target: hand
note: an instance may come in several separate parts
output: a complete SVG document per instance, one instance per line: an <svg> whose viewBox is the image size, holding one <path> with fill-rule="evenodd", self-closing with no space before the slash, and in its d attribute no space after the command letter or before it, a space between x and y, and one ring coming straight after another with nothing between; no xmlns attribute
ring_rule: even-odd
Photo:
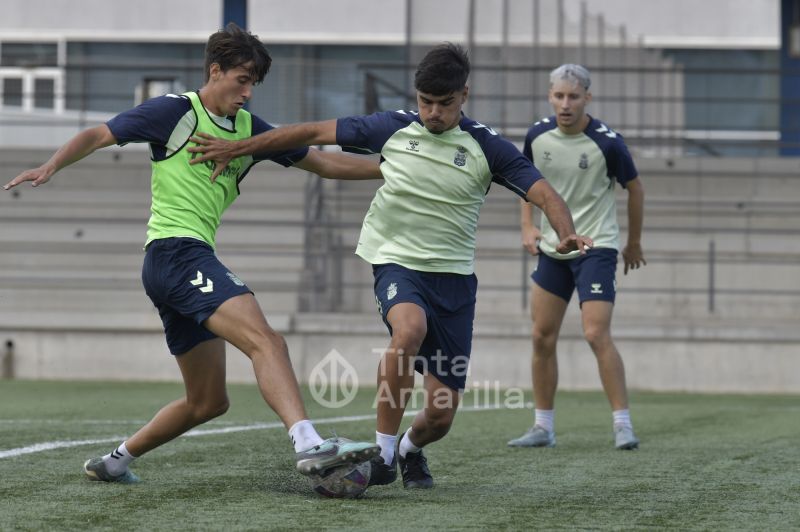
<svg viewBox="0 0 800 532"><path fill-rule="evenodd" d="M640 244L630 244L630 243L623 248L622 253L624 264L624 274L626 275L629 269L637 269L641 266L646 265L647 263L643 256L643 251Z"/></svg>
<svg viewBox="0 0 800 532"><path fill-rule="evenodd" d="M561 254L566 254L577 249L579 250L581 255L585 255L587 250L593 247L593 240L585 236L572 234L562 240L557 247L556 251Z"/></svg>
<svg viewBox="0 0 800 532"><path fill-rule="evenodd" d="M540 230L535 226L523 227L521 233L523 247L532 255L536 256L539 252L538 248L538 244L542 237Z"/></svg>
<svg viewBox="0 0 800 532"><path fill-rule="evenodd" d="M233 142L206 134L198 131L197 136L191 136L190 141L197 145L187 147L187 151L194 154L201 154L198 156L192 156L190 163L192 165L214 160L215 167L210 179L213 183L221 172L226 168L228 164L234 157L231 153L233 150Z"/></svg>
<svg viewBox="0 0 800 532"><path fill-rule="evenodd" d="M31 181L31 185L35 187L48 182L54 171L44 165L34 169L27 170L20 174L5 185L3 187L4 190L8 190L26 181Z"/></svg>

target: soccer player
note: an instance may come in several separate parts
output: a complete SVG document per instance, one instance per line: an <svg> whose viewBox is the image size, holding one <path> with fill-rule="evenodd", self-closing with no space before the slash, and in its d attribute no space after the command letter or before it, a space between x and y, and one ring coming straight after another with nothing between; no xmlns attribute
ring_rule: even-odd
<svg viewBox="0 0 800 532"><path fill-rule="evenodd" d="M396 479L398 461L405 488L430 488L434 483L421 448L444 437L451 427L465 382L471 348L477 280L473 272L478 213L493 180L541 208L559 233L559 251L582 253L592 240L575 234L567 206L523 155L513 145L490 128L461 114L468 95L469 61L465 52L456 45L444 44L431 49L419 65L414 78L419 112L387 112L286 126L236 143L204 136L189 150L205 154L194 161L215 161L221 165L233 157L264 150L277 150L300 146L338 144L345 148L381 154L384 185L378 190L365 217L356 253L373 266L375 293L379 312L391 335L390 345L379 362L376 439L382 455L373 460L370 484L389 484ZM406 404L414 386L414 369L424 374L425 404L397 445L397 436Z"/></svg>
<svg viewBox="0 0 800 532"><path fill-rule="evenodd" d="M377 455L380 449L372 443L343 443L336 439L323 440L308 419L284 339L269 326L254 296L245 284L215 257L215 235L223 212L238 197L240 184L252 165L264 159L331 177L365 179L382 177L377 163L360 158L308 149L265 151L235 159L213 180L214 164L191 166L187 148L191 134L205 131L231 140L245 138L274 128L243 109L255 86L263 80L271 64L271 56L257 37L232 24L210 36L206 46L204 86L195 92L154 98L109 120L106 124L84 130L65 143L43 166L23 172L4 186L5 191L28 180L35 187L48 182L57 171L108 145L135 142L149 142L152 162L152 201L142 275L145 290L159 311L170 351L175 357L185 384L186 396L163 407L150 421L108 455L86 461L83 472L92 480L129 483L139 480L127 467L135 459L195 427L226 412L229 405L225 383L225 340L250 357L262 396L286 426L295 449L298 471L307 475L345 462L363 462Z"/></svg>
<svg viewBox="0 0 800 532"><path fill-rule="evenodd" d="M585 108L591 100L589 72L581 65L565 64L551 71L549 97L555 115L535 123L528 132L523 151L564 199L574 218L576 231L593 235L594 247L584 255L558 253L559 235L547 220L543 218L541 232L532 224L532 207L526 203L521 206L521 225L523 245L530 254L539 256L538 264L532 275L534 283L531 294L533 329L532 375L535 410L535 424L523 435L507 443L514 447L553 447L556 441L554 427L554 402L558 378L556 346L561 325L572 293L578 291L584 335L596 357L601 381L613 412L613 431L616 449L636 449L640 443L633 431L629 410L623 362L611 337L610 328L616 289L615 275L619 245L619 228L617 223L614 186L617 182L628 191L628 239L622 253L625 274L646 264L641 245L644 191L632 158L621 136L597 119L585 113Z"/></svg>

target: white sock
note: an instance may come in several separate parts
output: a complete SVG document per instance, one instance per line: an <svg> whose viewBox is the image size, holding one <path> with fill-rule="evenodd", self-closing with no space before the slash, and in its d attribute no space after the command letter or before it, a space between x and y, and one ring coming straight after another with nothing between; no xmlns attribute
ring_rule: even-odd
<svg viewBox="0 0 800 532"><path fill-rule="evenodd" d="M110 453L102 457L103 461L105 462L106 468L109 474L116 476L123 474L127 469L129 465L136 457L135 457L129 453L124 442Z"/></svg>
<svg viewBox="0 0 800 532"><path fill-rule="evenodd" d="M288 433L294 445L295 452L299 452L304 451L320 444L324 441L319 435L310 420L305 419L297 422L289 429Z"/></svg>
<svg viewBox="0 0 800 532"><path fill-rule="evenodd" d="M400 442L398 452L401 458L405 458L408 452L416 453L422 449L413 444L410 439L411 427L405 433L402 438Z"/></svg>
<svg viewBox="0 0 800 532"><path fill-rule="evenodd" d="M622 410L617 410L612 412L613 420L613 427L624 426L632 428L629 409Z"/></svg>
<svg viewBox="0 0 800 532"><path fill-rule="evenodd" d="M540 426L546 430L550 432L554 432L554 410L545 410L535 409L535 419L534 424Z"/></svg>
<svg viewBox="0 0 800 532"><path fill-rule="evenodd" d="M385 464L389 465L393 461L395 454L395 448L397 440L397 436L384 434L376 431L376 443L381 449L380 455L383 459Z"/></svg>

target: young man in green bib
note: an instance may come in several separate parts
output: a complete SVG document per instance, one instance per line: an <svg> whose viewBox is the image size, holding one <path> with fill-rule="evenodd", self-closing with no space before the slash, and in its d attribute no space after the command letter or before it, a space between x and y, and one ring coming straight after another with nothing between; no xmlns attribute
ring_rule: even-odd
<svg viewBox="0 0 800 532"><path fill-rule="evenodd" d="M142 277L145 290L160 312L168 346L178 364L186 387L186 396L163 407L152 420L107 455L86 461L83 471L92 480L129 483L139 480L127 467L137 457L226 412L229 404L225 384L225 341L232 343L251 359L261 395L286 426L295 449L298 471L307 475L342 463L367 461L380 451L375 444L322 439L308 419L284 339L269 326L251 290L215 257L215 235L223 212L239 195L239 185L253 164L268 159L287 167L294 166L326 177L369 179L382 177L377 162L304 148L257 153L233 160L218 177L213 164L189 165L193 154L187 151L192 134L207 133L231 140L243 139L274 128L243 109L255 86L265 78L272 60L259 38L230 23L225 29L211 35L206 45L205 84L199 91L154 98L72 138L43 165L22 173L4 186L5 191L28 180L35 187L46 183L57 171L104 147L132 142L149 142L152 165L152 200Z"/></svg>

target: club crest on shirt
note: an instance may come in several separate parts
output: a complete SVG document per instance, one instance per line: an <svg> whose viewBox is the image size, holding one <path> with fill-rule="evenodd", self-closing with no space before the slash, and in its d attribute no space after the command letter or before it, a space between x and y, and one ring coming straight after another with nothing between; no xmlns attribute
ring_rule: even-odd
<svg viewBox="0 0 800 532"><path fill-rule="evenodd" d="M406 150L414 152L419 152L418 145L419 147L420 142L417 140L412 139L408 141L409 145L409 146L406 147Z"/></svg>
<svg viewBox="0 0 800 532"><path fill-rule="evenodd" d="M580 159L578 167L582 169L587 169L588 167L588 156L586 153L582 153Z"/></svg>
<svg viewBox="0 0 800 532"><path fill-rule="evenodd" d="M388 300L392 300L397 294L397 284L393 282L392 282L387 289L387 298Z"/></svg>
<svg viewBox="0 0 800 532"><path fill-rule="evenodd" d="M458 146L457 151L454 158L454 164L457 166L462 167L466 165L466 158L467 160L466 149L462 146Z"/></svg>

